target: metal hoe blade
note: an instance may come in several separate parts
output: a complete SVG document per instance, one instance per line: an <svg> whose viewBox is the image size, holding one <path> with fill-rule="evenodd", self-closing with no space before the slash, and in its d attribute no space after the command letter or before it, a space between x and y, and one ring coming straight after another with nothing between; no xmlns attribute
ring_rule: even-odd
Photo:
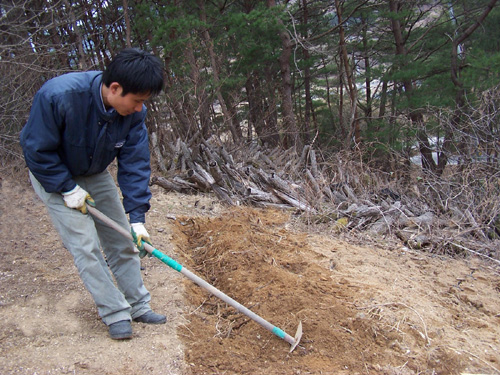
<svg viewBox="0 0 500 375"><path fill-rule="evenodd" d="M298 346L302 335L302 324L300 321L294 338L279 328L273 325L261 317L222 292L184 267L180 264L157 249L145 242L142 243L147 252L154 256L173 269L181 273L198 285L211 293L236 309L291 345L290 353ZM87 204L88 211L95 217L127 238L133 240L132 234L95 208Z"/></svg>
<svg viewBox="0 0 500 375"><path fill-rule="evenodd" d="M291 353L298 345L301 339L302 335L302 324L300 320L299 323L294 339L294 344L292 344L289 352Z"/></svg>

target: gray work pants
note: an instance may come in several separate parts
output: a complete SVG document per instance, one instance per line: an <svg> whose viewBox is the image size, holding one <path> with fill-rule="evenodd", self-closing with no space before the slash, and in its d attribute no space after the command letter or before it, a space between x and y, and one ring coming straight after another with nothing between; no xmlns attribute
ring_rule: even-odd
<svg viewBox="0 0 500 375"><path fill-rule="evenodd" d="M64 245L73 256L75 265L85 286L92 296L96 304L99 315L105 324L109 325L121 320L130 320L142 315L149 310L150 295L143 283L140 267L140 259L131 240L127 239L98 220L94 220L90 214L84 215L78 210L65 207L61 193L47 193L34 176L30 172L30 178L35 191L47 207L54 226L61 236ZM96 208L125 228L130 232L130 227L114 181L111 175L106 171L96 175L84 177L74 177L75 182L88 192L96 203ZM113 280L110 270L115 278L116 286Z"/></svg>

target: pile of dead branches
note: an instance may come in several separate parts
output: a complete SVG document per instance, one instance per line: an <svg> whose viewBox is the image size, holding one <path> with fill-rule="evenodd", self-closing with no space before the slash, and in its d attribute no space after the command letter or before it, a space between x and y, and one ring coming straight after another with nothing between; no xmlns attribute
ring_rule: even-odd
<svg viewBox="0 0 500 375"><path fill-rule="evenodd" d="M484 204L484 195L500 191L500 175L482 174L488 176L488 183L464 184L464 173L460 172L462 184L431 176L401 177L397 174L371 170L361 161L350 155L333 155L327 160L309 145L299 152L294 149L284 150L279 149L267 150L256 143L229 150L222 145L203 141L195 146L191 146L179 140L167 146L168 153L160 152L153 135L153 149L161 174L152 178L151 183L158 185L169 191L191 194L201 192L212 192L226 205L247 205L293 210L302 214L308 223L328 225L339 231L369 231L370 235L398 237L408 247L439 252L454 253L472 252L496 259L500 259L498 236L500 232L499 203L494 199Z"/></svg>

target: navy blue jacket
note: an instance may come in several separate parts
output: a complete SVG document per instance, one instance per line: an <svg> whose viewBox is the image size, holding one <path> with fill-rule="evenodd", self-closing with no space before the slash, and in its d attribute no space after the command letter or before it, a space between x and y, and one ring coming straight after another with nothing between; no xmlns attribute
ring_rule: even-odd
<svg viewBox="0 0 500 375"><path fill-rule="evenodd" d="M102 103L101 88L102 71L68 73L47 81L37 93L34 98L29 118L21 133L20 139L27 166L48 193L69 191L76 186L73 176L87 176L103 172L116 156L118 164L117 178L124 199L123 204L131 222L145 222L145 213L149 210L151 194L149 187L150 169L150 157L147 130L144 123L146 109L128 116L121 116L115 111L107 113Z"/></svg>

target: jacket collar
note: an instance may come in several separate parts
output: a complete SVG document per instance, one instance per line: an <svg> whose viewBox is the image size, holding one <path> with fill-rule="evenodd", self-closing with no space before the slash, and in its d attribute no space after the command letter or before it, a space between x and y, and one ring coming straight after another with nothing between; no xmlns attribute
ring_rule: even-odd
<svg viewBox="0 0 500 375"><path fill-rule="evenodd" d="M100 118L106 121L111 121L115 119L118 115L116 111L108 112L105 110L101 94L102 72L101 72L95 76L92 83L92 95L94 103L96 103L96 107Z"/></svg>

